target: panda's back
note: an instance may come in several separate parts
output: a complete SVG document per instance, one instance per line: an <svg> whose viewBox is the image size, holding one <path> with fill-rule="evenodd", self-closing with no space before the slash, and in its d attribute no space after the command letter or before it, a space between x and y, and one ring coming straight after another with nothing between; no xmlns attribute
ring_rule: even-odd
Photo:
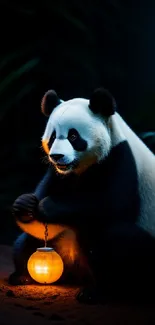
<svg viewBox="0 0 155 325"><path fill-rule="evenodd" d="M138 182L138 190L140 201L139 215L138 216L137 223L155 237L155 157L153 153L149 149L138 137L130 128L120 116L119 114L116 114L115 119L119 125L132 151L135 162L137 172Z"/></svg>

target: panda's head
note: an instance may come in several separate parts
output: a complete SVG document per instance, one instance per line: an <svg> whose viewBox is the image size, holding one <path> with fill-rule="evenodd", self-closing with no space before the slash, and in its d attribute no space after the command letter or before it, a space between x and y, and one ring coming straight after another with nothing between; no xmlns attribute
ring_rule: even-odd
<svg viewBox="0 0 155 325"><path fill-rule="evenodd" d="M67 101L63 101L59 99L55 91L49 90L44 96L41 104L42 112L49 117L42 139L42 144L44 149L48 156L49 160L55 167L57 171L62 174L67 174L71 172L81 173L94 163L100 163L108 154L111 148L111 140L109 124L109 119L115 112L116 104L114 98L108 91L103 88L96 89L89 100L80 98L71 99Z"/></svg>

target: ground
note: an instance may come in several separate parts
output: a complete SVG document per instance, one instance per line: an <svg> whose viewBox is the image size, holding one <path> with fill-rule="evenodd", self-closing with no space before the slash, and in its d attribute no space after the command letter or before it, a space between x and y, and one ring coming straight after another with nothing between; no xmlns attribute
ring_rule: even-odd
<svg viewBox="0 0 155 325"><path fill-rule="evenodd" d="M109 304L92 306L79 304L75 299L75 294L78 292L79 288L71 287L55 286L57 285L49 286L36 285L30 286L20 286L12 287L8 285L7 280L8 275L13 271L12 254L12 249L10 246L2 245L0 247L0 325L22 325L33 324L37 323L37 325L60 324L69 325L73 324L94 325L98 325L102 324L107 325L136 325L141 324L151 325L155 324L155 306L134 306L123 304Z"/></svg>

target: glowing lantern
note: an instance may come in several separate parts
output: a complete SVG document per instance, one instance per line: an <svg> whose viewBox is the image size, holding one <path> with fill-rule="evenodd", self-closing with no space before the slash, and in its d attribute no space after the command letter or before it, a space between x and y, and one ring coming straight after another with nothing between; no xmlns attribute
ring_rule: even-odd
<svg viewBox="0 0 155 325"><path fill-rule="evenodd" d="M57 281L61 276L63 272L64 266L63 267L63 262L60 256L53 248L47 247L41 247L43 248L38 248L30 257L27 265L30 276L37 282L44 284L49 284Z"/></svg>

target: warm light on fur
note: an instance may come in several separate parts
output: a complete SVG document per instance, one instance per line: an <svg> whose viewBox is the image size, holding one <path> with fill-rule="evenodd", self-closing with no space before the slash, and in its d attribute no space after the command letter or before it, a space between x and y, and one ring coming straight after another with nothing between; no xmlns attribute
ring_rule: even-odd
<svg viewBox="0 0 155 325"><path fill-rule="evenodd" d="M77 241L75 232L71 229L58 225L48 224L48 240L51 240L60 235L60 237L56 242L56 246L57 250L66 262L68 264L72 264L76 260L79 258L80 250ZM32 236L42 240L45 240L45 228L44 224L41 223L36 220L35 220L30 223L23 223L17 220L17 223L20 228L25 232L31 235Z"/></svg>
<svg viewBox="0 0 155 325"><path fill-rule="evenodd" d="M53 161L49 159L54 166L57 172L66 175L73 171L79 174L83 173L91 164L99 163L108 156L112 148L117 147L122 142L126 141L129 145L134 158L137 171L137 177L138 189L141 199L141 208L137 222L142 228L148 231L151 235L155 236L155 220L154 216L155 206L155 194L154 190L155 178L155 157L152 153L137 136L117 112L106 119L103 114L94 114L89 107L89 100L77 98L62 103L54 109L50 116L42 139L47 143L51 136L53 131L56 130L56 137L50 149L50 154L62 154L65 162L68 164L78 160L78 165L67 170L59 169ZM74 150L74 148L68 140L68 131L73 128L77 130L81 138L87 142L87 149L82 151ZM119 182L120 174L118 174L115 179L115 183ZM46 145L44 143L45 152L49 155Z"/></svg>
<svg viewBox="0 0 155 325"><path fill-rule="evenodd" d="M63 259L67 259L67 263L70 264L74 263L79 257L80 251L76 236L75 232L73 230L69 229L65 231L57 242L56 246L58 251L59 251L60 255L63 256Z"/></svg>
<svg viewBox="0 0 155 325"><path fill-rule="evenodd" d="M48 141L46 140L42 140L42 146L44 150L47 154L49 154Z"/></svg>
<svg viewBox="0 0 155 325"><path fill-rule="evenodd" d="M44 224L39 222L36 220L33 221L29 223L23 223L18 220L16 221L19 227L25 232L39 239L44 240L45 238L45 228ZM58 225L49 224L48 227L48 239L50 240L57 236L58 235L66 229L65 227Z"/></svg>
<svg viewBox="0 0 155 325"><path fill-rule="evenodd" d="M107 157L111 148L111 141L110 132L108 124L108 121L103 118L92 113L88 106L89 105L89 101L85 99L74 99L67 102L63 102L60 106L55 108L55 109L50 116L42 139L42 144L43 148L47 154L49 160L53 165L58 173L61 174L66 175L73 171L78 174L83 173L87 168L96 163L98 163L103 159ZM81 152L74 149L67 138L69 129L75 128L83 139L87 142L88 146L86 150ZM71 166L67 169L62 169L53 162L49 155L55 153L59 153L64 155L64 159L68 164L73 162L74 160L78 161L78 166ZM48 148L48 142L53 131L56 130L56 138L51 147L52 148Z"/></svg>

